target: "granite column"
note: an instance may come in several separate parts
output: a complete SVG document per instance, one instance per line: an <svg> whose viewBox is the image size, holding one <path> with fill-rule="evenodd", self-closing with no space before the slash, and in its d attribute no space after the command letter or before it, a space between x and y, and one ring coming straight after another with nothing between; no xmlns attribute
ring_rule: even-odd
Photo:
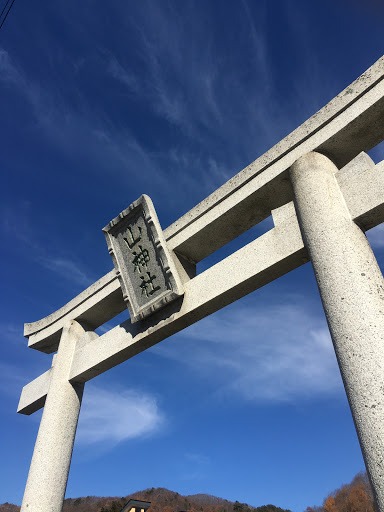
<svg viewBox="0 0 384 512"><path fill-rule="evenodd" d="M20 512L61 512L66 489L69 470L84 386L84 383L70 383L68 379L73 357L77 342L84 333L84 329L75 321L71 321L64 327L55 361L52 370L52 375L32 459L24 496Z"/></svg>
<svg viewBox="0 0 384 512"><path fill-rule="evenodd" d="M295 205L305 245L309 253L335 350L366 466L379 511L384 512L384 279L371 248L364 233L352 220L336 180L337 167L325 156L314 151L297 160L289 171L294 194Z"/></svg>

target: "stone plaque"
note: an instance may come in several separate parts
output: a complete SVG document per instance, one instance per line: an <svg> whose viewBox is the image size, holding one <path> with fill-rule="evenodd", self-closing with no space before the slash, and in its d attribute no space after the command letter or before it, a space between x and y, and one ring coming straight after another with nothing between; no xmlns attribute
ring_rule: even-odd
<svg viewBox="0 0 384 512"><path fill-rule="evenodd" d="M152 201L148 196L143 195L133 203L103 229L111 256L122 288L123 296L129 310L132 323L144 318L171 301L183 294L183 288L165 241Z"/></svg>

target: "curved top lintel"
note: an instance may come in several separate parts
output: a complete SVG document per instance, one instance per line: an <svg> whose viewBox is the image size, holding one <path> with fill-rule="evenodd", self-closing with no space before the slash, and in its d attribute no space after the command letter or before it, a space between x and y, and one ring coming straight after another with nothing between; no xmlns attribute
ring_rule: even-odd
<svg viewBox="0 0 384 512"><path fill-rule="evenodd" d="M117 279L115 271L114 269L90 286L61 308L49 315L37 321L30 323L24 323L24 336L28 338L33 335L46 328L63 318L79 307L93 296L98 293L113 281Z"/></svg>
<svg viewBox="0 0 384 512"><path fill-rule="evenodd" d="M303 124L166 229L164 233L169 249L182 256L186 261L197 262L204 258L269 215L271 210L279 207L291 200L291 192L284 179L284 174L297 158L310 151L320 151L335 160L338 166L342 167L363 151L367 151L383 140L382 121L384 114L384 56L360 77ZM57 335L64 321L72 315L74 319L89 321L96 327L108 320L107 313L112 317L125 309L120 287L114 269L62 308L41 320L25 325L24 335L30 338L29 345L44 351L52 352L57 344Z"/></svg>

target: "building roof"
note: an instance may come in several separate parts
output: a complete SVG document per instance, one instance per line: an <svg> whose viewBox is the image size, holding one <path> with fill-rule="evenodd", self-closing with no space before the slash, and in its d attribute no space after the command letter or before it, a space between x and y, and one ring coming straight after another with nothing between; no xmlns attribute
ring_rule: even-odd
<svg viewBox="0 0 384 512"><path fill-rule="evenodd" d="M138 500L130 499L126 504L121 511L122 512L129 512L133 507L143 509L144 509L145 512L150 506L152 502Z"/></svg>

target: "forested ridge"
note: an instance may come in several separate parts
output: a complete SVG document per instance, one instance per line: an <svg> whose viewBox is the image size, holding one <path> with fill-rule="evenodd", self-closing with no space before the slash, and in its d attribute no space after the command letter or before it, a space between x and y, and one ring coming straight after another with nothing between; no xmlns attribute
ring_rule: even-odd
<svg viewBox="0 0 384 512"><path fill-rule="evenodd" d="M92 496L66 499L64 503L63 512L120 512L124 505L131 499L138 499L152 502L148 512L292 512L270 504L256 507L237 501L233 502L206 494L200 494L184 496L172 491L162 488L151 488L122 497L96 497ZM345 485L326 496L321 506L308 506L305 512L375 512L372 492L367 477L365 473L359 473L350 484ZM0 505L0 512L19 512L20 507L9 503Z"/></svg>
<svg viewBox="0 0 384 512"><path fill-rule="evenodd" d="M339 489L337 489L331 493L325 498L322 506L307 507L306 512L375 512L375 508L372 490L366 472L361 472L355 476L351 483L344 485Z"/></svg>

